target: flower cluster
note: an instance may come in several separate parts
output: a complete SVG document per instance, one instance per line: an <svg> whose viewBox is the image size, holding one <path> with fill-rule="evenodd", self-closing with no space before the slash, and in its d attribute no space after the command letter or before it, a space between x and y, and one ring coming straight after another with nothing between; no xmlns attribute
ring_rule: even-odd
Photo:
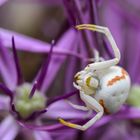
<svg viewBox="0 0 140 140"><path fill-rule="evenodd" d="M84 0L80 1L76 0L60 0L56 2L52 0L50 1L37 0L36 2L42 4L52 3L52 5L59 4L65 13L65 19L69 25L66 25L66 29L62 29L61 33L64 33L55 42L49 43L20 34L6 29L0 28L0 110L0 116L2 117L0 127L0 139L5 140L13 140L17 138L23 139L50 140L69 140L73 139L77 140L104 139L106 140L111 139L139 139L139 130L138 130L140 114L139 104L140 89L139 84L140 80L139 71L139 22L138 11L140 7L137 6L138 1L133 2L128 0L124 2L120 0L116 1L106 0L90 0L88 1ZM86 111L80 111L73 108L70 105L65 99L71 100L77 104L83 104L79 96L79 92L73 86L74 75L79 71L85 68L85 66L96 58L95 54L95 50L105 59L110 59L114 57L111 49L106 39L98 33L83 30L79 32L74 27L75 25L84 23L96 24L98 25L107 26L111 31L116 41L122 57L119 65L126 69L130 75L132 82L132 87L126 104L115 114L104 115L101 119L86 131L82 132L78 130L66 127L58 122L58 117L64 118L64 119L77 124L84 124L95 115L95 112L90 113ZM20 64L17 51L31 52L33 53L44 54L45 58L43 63L37 74L31 82L25 81ZM57 86L53 83L58 80L58 85L62 92L57 91ZM0 5L8 3L8 0L0 0ZM51 96L49 96L50 89L55 89L55 96L53 92ZM61 73L62 80L58 77L58 73ZM50 28L54 29L50 24ZM132 10L129 9L131 5ZM61 70L63 66L65 69Z"/></svg>

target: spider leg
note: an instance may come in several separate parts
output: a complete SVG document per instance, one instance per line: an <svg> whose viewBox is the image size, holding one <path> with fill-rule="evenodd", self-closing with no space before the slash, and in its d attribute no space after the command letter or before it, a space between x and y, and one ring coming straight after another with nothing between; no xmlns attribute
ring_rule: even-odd
<svg viewBox="0 0 140 140"><path fill-rule="evenodd" d="M90 58L86 60L89 62L93 62L92 63L98 62L105 61L104 58L99 56L99 52L95 49L94 50L94 58Z"/></svg>
<svg viewBox="0 0 140 140"><path fill-rule="evenodd" d="M98 62L105 61L104 58L100 57L99 53L95 48L94 50L94 57L95 57L93 62Z"/></svg>
<svg viewBox="0 0 140 140"><path fill-rule="evenodd" d="M66 126L77 129L84 131L93 125L96 121L102 117L103 113L104 113L103 108L95 99L90 96L85 94L82 92L80 94L81 98L85 103L86 105L97 112L97 114L91 119L86 123L84 125L80 125L72 123L69 122L64 120L65 119L60 118L58 119L60 123L61 123Z"/></svg>
<svg viewBox="0 0 140 140"><path fill-rule="evenodd" d="M90 67L93 69L91 70L96 70L110 67L111 66L118 64L118 63L120 60L120 52L114 39L110 31L107 27L97 26L98 25L84 24L80 24L82 25L78 25L75 27L79 30L81 30L85 29L94 31L102 33L104 33L107 37L110 43L114 53L115 57L114 59L109 60L102 62L97 62L93 64L89 64L89 68Z"/></svg>
<svg viewBox="0 0 140 140"><path fill-rule="evenodd" d="M93 112L94 111L90 109L86 115L84 117L85 119L89 118L92 114Z"/></svg>
<svg viewBox="0 0 140 140"><path fill-rule="evenodd" d="M88 111L88 108L84 106L74 104L70 101L66 100L67 101L69 105L78 110L87 111Z"/></svg>
<svg viewBox="0 0 140 140"><path fill-rule="evenodd" d="M93 50L94 54L94 58L89 58L88 61L91 62L99 62L100 61L99 52L95 49Z"/></svg>
<svg viewBox="0 0 140 140"><path fill-rule="evenodd" d="M73 81L73 85L76 89L81 90L81 87L79 86L74 82Z"/></svg>
<svg viewBox="0 0 140 140"><path fill-rule="evenodd" d="M99 62L100 60L99 53L95 48L94 50L95 62Z"/></svg>

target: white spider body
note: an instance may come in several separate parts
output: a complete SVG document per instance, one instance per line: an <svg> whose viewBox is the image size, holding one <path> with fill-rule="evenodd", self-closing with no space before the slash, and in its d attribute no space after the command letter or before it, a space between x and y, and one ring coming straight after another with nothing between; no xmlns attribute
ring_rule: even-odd
<svg viewBox="0 0 140 140"><path fill-rule="evenodd" d="M119 110L121 106L125 101L127 99L130 87L130 78L127 72L122 68L118 66L112 66L108 68L92 72L92 69L91 69L87 66L85 69L79 72L75 75L75 81L74 86L82 92L82 94L86 94L91 96L97 100L102 106L104 109L105 113L113 113Z"/></svg>
<svg viewBox="0 0 140 140"><path fill-rule="evenodd" d="M127 99L130 87L130 78L127 72L122 68L118 66L115 66L119 63L120 59L120 52L108 28L100 26L88 24L82 24L75 27L80 30L85 29L95 31L102 33L106 35L110 43L114 53L115 57L115 58L108 60L100 59L97 52L95 55L95 62L87 65L83 70L77 73L74 78L74 87L78 89L80 92L80 96L81 100L85 103L85 106L82 106L76 105L70 102L70 105L77 109L85 111L95 110L98 113L86 123L84 125L80 125L68 122L60 118L59 121L63 124L69 127L81 130L85 130L92 126L93 124L103 116L104 112L109 113L113 113L119 110L121 106L125 101ZM102 60L101 62L99 61Z"/></svg>
<svg viewBox="0 0 140 140"><path fill-rule="evenodd" d="M105 112L108 113L113 113L119 110L121 106L125 101L127 99L130 87L130 78L126 71L122 68L117 66L113 66L107 69L100 75L100 72L98 76L99 82L99 86L96 91L95 94L93 92L93 96L103 107Z"/></svg>

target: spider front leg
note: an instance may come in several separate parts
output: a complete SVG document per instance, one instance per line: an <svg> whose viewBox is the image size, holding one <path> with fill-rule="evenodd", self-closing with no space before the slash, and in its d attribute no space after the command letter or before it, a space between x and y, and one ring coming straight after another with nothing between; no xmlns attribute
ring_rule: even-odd
<svg viewBox="0 0 140 140"><path fill-rule="evenodd" d="M89 62L93 62L91 63L96 62L104 61L104 60L101 56L100 58L99 52L95 49L93 50L94 54L94 58L89 58L89 60L88 58Z"/></svg>
<svg viewBox="0 0 140 140"><path fill-rule="evenodd" d="M103 108L95 99L88 95L87 95L81 91L80 94L81 99L83 100L88 107L86 107L96 111L97 113L93 118L83 125L79 125L77 124L71 123L60 118L59 119L60 123L61 123L66 126L77 129L84 131L90 127L98 120L101 118L104 112Z"/></svg>
<svg viewBox="0 0 140 140"><path fill-rule="evenodd" d="M111 33L107 27L97 26L98 25L84 24L80 24L82 25L78 25L75 27L79 30L81 30L85 29L94 31L102 33L104 33L107 37L110 43L114 53L115 57L114 59L108 60L103 62L99 62L92 64L88 65L92 68L93 72L95 70L98 70L104 68L108 68L108 67L116 65L120 60L120 52L114 39ZM96 69L95 68L96 66Z"/></svg>

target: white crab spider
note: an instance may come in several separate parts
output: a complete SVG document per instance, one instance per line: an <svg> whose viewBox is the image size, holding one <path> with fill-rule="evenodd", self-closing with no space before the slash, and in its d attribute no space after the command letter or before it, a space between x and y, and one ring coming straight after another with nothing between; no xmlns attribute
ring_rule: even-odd
<svg viewBox="0 0 140 140"><path fill-rule="evenodd" d="M102 117L104 112L109 113L113 113L119 110L121 106L125 101L127 99L130 87L130 78L127 72L122 68L118 66L116 66L120 60L120 52L108 28L100 26L88 24L81 24L83 25L78 25L75 27L79 30L85 29L95 31L102 33L104 33L107 37L110 43L114 53L115 57L114 59L99 62L99 58L97 53L96 58L96 62L94 63L88 64L86 68L83 70L79 72L75 75L75 82L73 83L75 88L77 88L80 92L80 97L85 104L85 106L81 106L70 103L70 105L77 109L82 110L95 110L97 113L93 118L83 125L79 125L68 122L60 118L59 119L60 123L61 123L69 127L81 130L85 130L92 126L96 121Z"/></svg>

